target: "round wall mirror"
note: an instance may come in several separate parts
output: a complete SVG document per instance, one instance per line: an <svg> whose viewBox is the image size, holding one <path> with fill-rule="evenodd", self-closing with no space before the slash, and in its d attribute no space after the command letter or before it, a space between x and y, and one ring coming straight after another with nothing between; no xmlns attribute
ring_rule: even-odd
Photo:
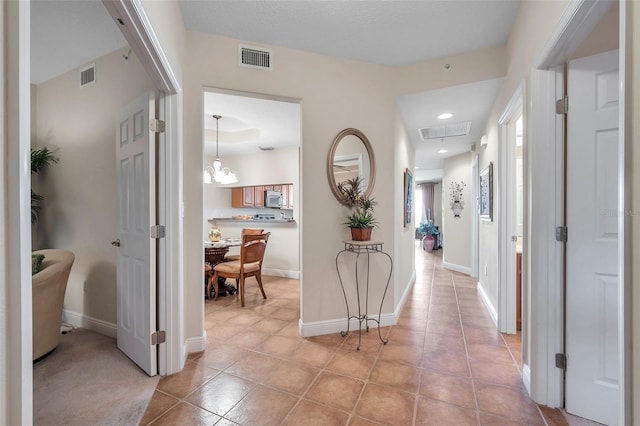
<svg viewBox="0 0 640 426"><path fill-rule="evenodd" d="M333 141L327 159L327 170L328 178L332 192L338 201L343 204L347 204L338 188L339 183L352 178L359 176L362 182L362 189L367 197L371 196L375 180L375 161L372 147L366 136L359 130L353 128L349 128L340 132Z"/></svg>

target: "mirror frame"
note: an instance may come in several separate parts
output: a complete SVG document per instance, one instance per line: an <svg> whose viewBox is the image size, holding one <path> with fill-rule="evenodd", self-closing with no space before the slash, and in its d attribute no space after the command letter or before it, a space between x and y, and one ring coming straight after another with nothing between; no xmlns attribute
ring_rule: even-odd
<svg viewBox="0 0 640 426"><path fill-rule="evenodd" d="M374 187L376 171L375 164L375 159L372 147L367 137L360 130L353 128L348 128L343 130L334 138L329 151L327 159L327 175L331 190L338 201L343 205L347 205L338 188L333 171L334 157L338 146L344 137L355 136L361 140L366 149L369 160L370 169L368 186L365 192L365 196L370 197Z"/></svg>

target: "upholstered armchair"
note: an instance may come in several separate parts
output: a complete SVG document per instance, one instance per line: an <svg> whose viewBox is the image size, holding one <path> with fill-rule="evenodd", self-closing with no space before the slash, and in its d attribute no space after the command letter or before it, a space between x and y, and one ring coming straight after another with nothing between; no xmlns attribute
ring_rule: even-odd
<svg viewBox="0 0 640 426"><path fill-rule="evenodd" d="M33 360L40 358L55 349L59 341L64 298L68 279L75 257L72 252L58 249L44 249L32 253L44 255L41 270L32 276L32 305L33 327Z"/></svg>

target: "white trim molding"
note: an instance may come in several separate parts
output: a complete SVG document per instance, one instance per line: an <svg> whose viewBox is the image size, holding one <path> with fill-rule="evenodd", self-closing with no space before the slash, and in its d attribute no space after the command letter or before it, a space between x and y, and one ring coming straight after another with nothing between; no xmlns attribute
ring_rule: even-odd
<svg viewBox="0 0 640 426"><path fill-rule="evenodd" d="M477 288L478 292L490 315L492 320L497 328L498 322L498 317L496 309L492 303L490 299L486 293L481 282L477 282Z"/></svg>
<svg viewBox="0 0 640 426"><path fill-rule="evenodd" d="M531 394L531 373L530 368L527 364L523 364L522 369L522 380L525 387L528 393Z"/></svg>
<svg viewBox="0 0 640 426"><path fill-rule="evenodd" d="M516 233L516 177L515 158L516 154L515 139L515 120L522 114L525 127L523 136L523 157L525 161L527 156L526 117L524 109L525 83L521 81L508 103L498 121L499 127L499 138L500 166L498 170L497 200L498 214L498 299L497 322L499 331L512 334L516 333L516 288L515 284L516 276L516 243L512 238ZM527 211L527 197L523 195L523 212ZM522 283L525 288L526 282L523 278ZM529 220L526 214L524 220ZM526 174L522 173L525 181Z"/></svg>
<svg viewBox="0 0 640 426"><path fill-rule="evenodd" d="M538 57L531 72L531 108L530 127L526 133L531 143L527 161L529 182L530 218L527 228L528 251L522 261L531 267L525 271L525 278L529 284L523 291L523 313L530 328L529 338L530 344L529 354L525 355L530 371L529 391L532 398L537 403L557 408L563 405L564 392L562 371L554 366L553 357L554 353L564 353L564 293L563 288L564 252L562 244L554 240L554 227L564 225L564 173L563 126L559 117L555 113L555 101L561 93L563 81L562 65L601 19L613 3L585 0L569 2L556 28ZM624 413L629 411L622 401L620 410ZM624 21L624 7L621 7L621 22ZM622 361L621 369L631 368ZM622 236L630 231L623 227ZM621 401L627 400L623 395Z"/></svg>
<svg viewBox="0 0 640 426"><path fill-rule="evenodd" d="M443 261L443 267L447 269L469 275L471 275L471 268L468 266L464 266L451 263Z"/></svg>
<svg viewBox="0 0 640 426"><path fill-rule="evenodd" d="M300 271L285 270L266 268L262 268L262 271L263 275L288 278L297 279L301 278L300 277Z"/></svg>
<svg viewBox="0 0 640 426"><path fill-rule="evenodd" d="M96 332L103 335L114 338L117 338L117 325L109 322L98 319L76 312L64 309L62 313L62 321L77 328L82 328Z"/></svg>
<svg viewBox="0 0 640 426"><path fill-rule="evenodd" d="M346 318L337 319L305 323L300 318L299 323L299 333L301 337L310 337L320 335L338 333L346 330L347 321ZM414 270L407 286L395 308L393 313L386 313L379 316L380 327L392 326L396 324L403 308L416 280L416 272ZM350 331L358 330L358 321L352 318L349 324ZM378 319L377 314L371 314L370 318Z"/></svg>
<svg viewBox="0 0 640 426"><path fill-rule="evenodd" d="M157 169L161 197L158 209L158 220L165 225L167 231L166 238L161 240L158 261L159 286L158 291L158 327L165 330L167 334L167 343L159 346L158 363L158 370L161 375L177 373L182 370L185 360L183 352L184 315L183 232L183 213L184 209L182 188L183 176L182 170L183 100L181 83L176 76L146 13L141 0L103 0L103 4L118 26L160 93L160 113L166 124L166 131L161 134L163 155Z"/></svg>
<svg viewBox="0 0 640 426"><path fill-rule="evenodd" d="M198 337L191 337L186 339L184 343L184 357L186 358L188 354L192 353L203 352L206 348L206 341L207 343L206 330L203 335Z"/></svg>
<svg viewBox="0 0 640 426"><path fill-rule="evenodd" d="M303 323L301 318L299 321L299 332L301 337L309 337L321 335L330 334L346 331L347 327L347 321L345 317L341 319L328 320L309 323ZM393 313L383 314L380 317L380 327L391 326L397 324L397 316ZM349 323L349 328L351 332L358 330L359 323L357 319L352 318ZM374 331L377 326L374 321L370 326L370 331ZM370 318L378 320L378 316L374 314L369 316Z"/></svg>
<svg viewBox="0 0 640 426"><path fill-rule="evenodd" d="M0 299L0 340L0 374L4 384L0 388L1 408L0 421L9 424L33 424L32 303L32 290L29 258L31 250L31 229L28 198L30 183L29 161L31 140L30 51L30 2L3 2L0 27L3 32L0 43L3 84L2 88L4 112L2 120L2 153L3 186L2 229L4 251L3 276L4 282L0 289L5 291Z"/></svg>
<svg viewBox="0 0 640 426"><path fill-rule="evenodd" d="M538 403L552 407L561 407L563 403L563 371L555 367L553 354L564 353L563 280L564 251L562 243L556 241L554 229L564 224L563 135L563 119L555 113L555 103L562 84L561 74L552 71L532 70L532 104L530 133L531 137L530 150L527 162L530 167L529 189L530 193L530 220L527 227L529 245L525 253L531 267L527 279L529 285L523 289L523 313L528 313L523 319L531 343L528 361L530 369L530 396Z"/></svg>

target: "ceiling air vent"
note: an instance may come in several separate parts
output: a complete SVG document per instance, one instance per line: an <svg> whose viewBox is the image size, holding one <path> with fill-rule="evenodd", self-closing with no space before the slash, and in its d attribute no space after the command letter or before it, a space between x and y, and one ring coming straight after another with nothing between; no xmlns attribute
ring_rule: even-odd
<svg viewBox="0 0 640 426"><path fill-rule="evenodd" d="M80 70L80 87L91 86L96 84L96 80L95 63L87 66L81 69Z"/></svg>
<svg viewBox="0 0 640 426"><path fill-rule="evenodd" d="M421 137L425 141L433 139L440 139L459 136L469 136L471 125L471 121L466 121L468 122L445 124L446 125L422 128L418 129Z"/></svg>
<svg viewBox="0 0 640 426"><path fill-rule="evenodd" d="M244 45L239 45L239 66L257 69L272 71L272 62L271 60L272 50Z"/></svg>

